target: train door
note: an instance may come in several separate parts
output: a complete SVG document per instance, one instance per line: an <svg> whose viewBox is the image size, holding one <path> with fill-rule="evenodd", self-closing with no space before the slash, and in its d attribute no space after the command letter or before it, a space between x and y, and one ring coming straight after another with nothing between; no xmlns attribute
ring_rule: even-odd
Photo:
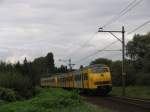
<svg viewBox="0 0 150 112"><path fill-rule="evenodd" d="M89 87L88 72L88 69L84 70L81 74L82 84L82 88L84 88L88 89Z"/></svg>
<svg viewBox="0 0 150 112"><path fill-rule="evenodd" d="M82 71L81 73L81 77L82 89L84 89L84 76Z"/></svg>
<svg viewBox="0 0 150 112"><path fill-rule="evenodd" d="M82 84L81 73L80 71L75 71L74 74L74 87L77 88L82 88Z"/></svg>
<svg viewBox="0 0 150 112"><path fill-rule="evenodd" d="M88 72L84 72L86 73L83 73L84 83L84 88L89 88L89 87L88 74Z"/></svg>

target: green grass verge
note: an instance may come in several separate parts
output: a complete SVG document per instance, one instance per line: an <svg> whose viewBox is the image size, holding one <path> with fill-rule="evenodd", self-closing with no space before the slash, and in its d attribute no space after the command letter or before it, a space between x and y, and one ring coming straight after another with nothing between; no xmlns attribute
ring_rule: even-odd
<svg viewBox="0 0 150 112"><path fill-rule="evenodd" d="M129 86L127 87L126 88L126 96L133 97L146 98L150 99L150 85L149 87L147 86ZM119 96L121 96L122 88L123 87L113 87L111 94Z"/></svg>
<svg viewBox="0 0 150 112"><path fill-rule="evenodd" d="M113 112L111 111L103 108L99 108L91 104L89 104L85 102L84 103L80 97L77 92L74 92L66 91L62 89L56 89L48 88L46 89L40 89L40 91L34 98L27 100L23 101L19 101L13 102L8 103L1 101L0 106L0 112Z"/></svg>

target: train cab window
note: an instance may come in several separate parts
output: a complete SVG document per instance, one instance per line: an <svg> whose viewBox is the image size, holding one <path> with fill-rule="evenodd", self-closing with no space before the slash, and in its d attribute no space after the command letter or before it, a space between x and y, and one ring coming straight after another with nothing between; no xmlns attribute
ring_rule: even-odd
<svg viewBox="0 0 150 112"><path fill-rule="evenodd" d="M109 68L105 68L107 67L103 68L104 70L102 71L106 72L109 72Z"/></svg>
<svg viewBox="0 0 150 112"><path fill-rule="evenodd" d="M75 80L77 81L80 81L81 80L81 76L80 71L76 71L74 72L75 76Z"/></svg>
<svg viewBox="0 0 150 112"><path fill-rule="evenodd" d="M92 70L93 73L98 73L109 72L109 69L106 67L93 67Z"/></svg>

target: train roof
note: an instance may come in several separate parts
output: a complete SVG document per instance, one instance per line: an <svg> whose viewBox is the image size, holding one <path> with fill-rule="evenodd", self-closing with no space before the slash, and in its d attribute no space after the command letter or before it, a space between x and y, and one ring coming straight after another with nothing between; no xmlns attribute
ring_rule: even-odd
<svg viewBox="0 0 150 112"><path fill-rule="evenodd" d="M65 73L55 73L54 75L48 76L47 77L58 76L68 75L72 73L76 73L81 71L81 69L77 69L77 70ZM109 67L107 65L103 64L93 64L95 65L91 65L84 67L83 68L83 69L87 69L95 67ZM44 78L44 77L43 76L43 78ZM46 78L46 77L45 77L45 78Z"/></svg>
<svg viewBox="0 0 150 112"><path fill-rule="evenodd" d="M93 64L95 65L90 65L83 68L83 69L86 68L99 67L109 67L107 65L103 64Z"/></svg>

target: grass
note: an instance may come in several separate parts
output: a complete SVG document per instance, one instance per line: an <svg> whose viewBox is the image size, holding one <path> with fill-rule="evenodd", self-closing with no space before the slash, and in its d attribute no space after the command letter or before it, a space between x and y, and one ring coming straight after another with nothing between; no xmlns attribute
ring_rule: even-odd
<svg viewBox="0 0 150 112"><path fill-rule="evenodd" d="M91 104L89 104L85 102L84 103L80 97L77 92L72 92L66 91L62 89L56 89L48 88L46 89L40 89L40 91L34 98L27 100L23 101L19 101L8 103L7 103L3 101L0 102L0 112L111 112L113 111L103 108L99 108Z"/></svg>
<svg viewBox="0 0 150 112"><path fill-rule="evenodd" d="M127 87L126 88L126 96L133 97L146 98L150 99L150 86L129 86ZM122 88L120 87L113 87L111 94L119 96L121 96L121 94Z"/></svg>

